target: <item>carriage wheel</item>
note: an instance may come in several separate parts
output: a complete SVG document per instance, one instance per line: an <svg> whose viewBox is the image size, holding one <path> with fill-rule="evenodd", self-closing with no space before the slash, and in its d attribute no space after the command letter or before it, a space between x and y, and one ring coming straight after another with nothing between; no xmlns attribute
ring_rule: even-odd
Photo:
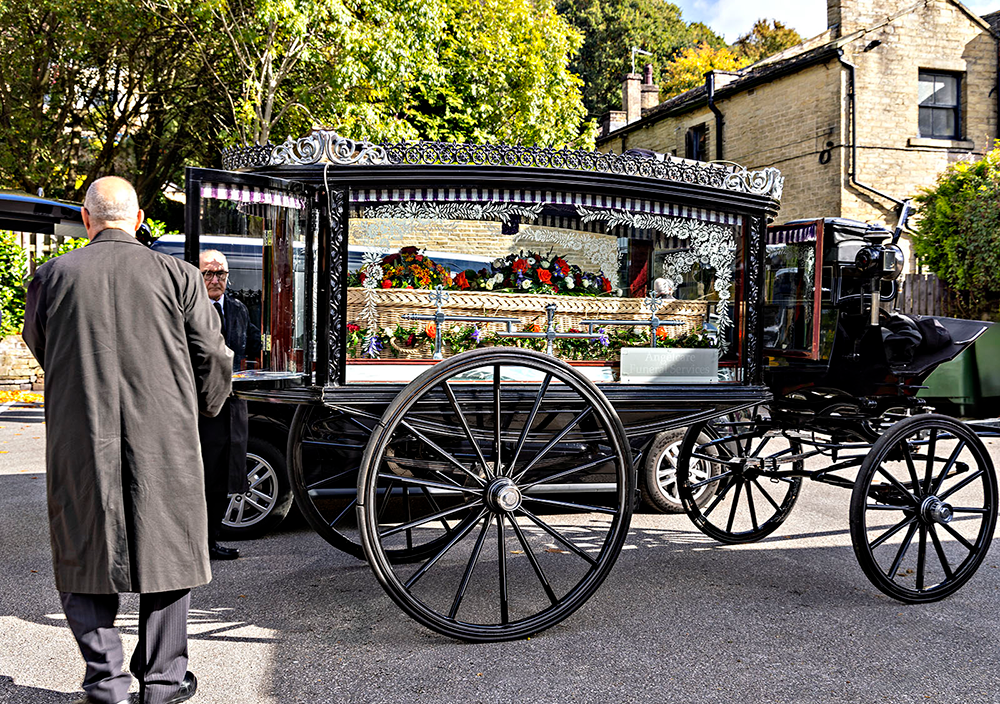
<svg viewBox="0 0 1000 704"><path fill-rule="evenodd" d="M744 420L730 417L690 426L681 447L677 470L678 492L689 517L702 532L720 542L734 544L754 542L772 533L788 516L800 492L802 477L785 476L791 471L802 472L803 461L788 459L801 452L799 442L761 424L757 415ZM703 500L706 489L712 494L710 500Z"/></svg>
<svg viewBox="0 0 1000 704"><path fill-rule="evenodd" d="M303 406L296 409L289 435L293 489L297 504L311 526L331 545L359 559L364 559L357 517L357 482L361 456L377 420L322 406ZM389 551L389 559L402 562L417 560L440 547L438 542L422 543L411 540L408 545ZM423 495L418 488L398 486L391 490L395 502L404 504L423 503Z"/></svg>
<svg viewBox="0 0 1000 704"><path fill-rule="evenodd" d="M375 421L355 418L343 412L322 406L300 405L296 410L290 429L288 450L293 491L297 506L317 533L333 546L358 558L364 559L356 517L356 485L358 468L363 449Z"/></svg>
<svg viewBox="0 0 1000 704"><path fill-rule="evenodd" d="M906 603L924 603L939 600L957 591L975 573L987 552L994 532L997 508L997 481L993 464L982 442L967 425L942 415L926 414L908 418L893 425L873 446L858 472L850 505L850 528L855 555L867 577L881 592Z"/></svg>
<svg viewBox="0 0 1000 704"><path fill-rule="evenodd" d="M361 534L366 556L383 588L404 611L431 630L466 641L492 641L522 638L556 624L580 607L601 584L616 560L625 539L633 507L635 484L628 443L616 413L596 386L560 360L529 350L492 348L463 353L434 366L409 384L388 408L366 447L359 484ZM390 555L412 541L440 547L413 565L394 562ZM424 503L397 506L400 487L422 492Z"/></svg>

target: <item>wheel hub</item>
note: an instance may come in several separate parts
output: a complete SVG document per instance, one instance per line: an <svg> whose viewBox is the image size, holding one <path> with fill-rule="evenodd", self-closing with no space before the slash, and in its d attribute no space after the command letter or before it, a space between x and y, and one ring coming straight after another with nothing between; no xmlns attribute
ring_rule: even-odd
<svg viewBox="0 0 1000 704"><path fill-rule="evenodd" d="M953 511L951 505L933 496L929 496L921 503L921 514L926 522L934 522L942 524L948 524L953 518Z"/></svg>
<svg viewBox="0 0 1000 704"><path fill-rule="evenodd" d="M507 477L497 477L486 486L485 496L487 505L496 512L511 512L519 508L522 502L522 494L511 478Z"/></svg>

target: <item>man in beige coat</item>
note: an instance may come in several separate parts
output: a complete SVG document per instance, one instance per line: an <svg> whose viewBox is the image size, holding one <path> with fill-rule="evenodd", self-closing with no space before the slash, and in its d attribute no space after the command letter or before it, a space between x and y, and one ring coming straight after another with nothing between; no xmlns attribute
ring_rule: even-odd
<svg viewBox="0 0 1000 704"><path fill-rule="evenodd" d="M175 704L193 696L196 678L187 671L186 621L191 589L210 581L203 470L197 443L198 413L217 414L231 389L232 359L196 268L175 258L149 250L134 238L143 217L133 187L122 179L107 176L89 187L82 214L91 243L40 266L28 289L23 337L45 371L47 494L55 580L71 628L87 664L83 703L116 704L127 700L131 677L123 671L122 645L114 626L120 592L139 592L139 642L129 668L139 680L141 704Z"/></svg>

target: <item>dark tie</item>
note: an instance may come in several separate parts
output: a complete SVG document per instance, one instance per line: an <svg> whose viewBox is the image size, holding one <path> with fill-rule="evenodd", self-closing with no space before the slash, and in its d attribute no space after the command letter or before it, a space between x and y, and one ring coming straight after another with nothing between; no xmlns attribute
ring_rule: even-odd
<svg viewBox="0 0 1000 704"><path fill-rule="evenodd" d="M220 319L220 322L223 334L225 335L225 319L224 315L221 301L215 301L214 306Z"/></svg>

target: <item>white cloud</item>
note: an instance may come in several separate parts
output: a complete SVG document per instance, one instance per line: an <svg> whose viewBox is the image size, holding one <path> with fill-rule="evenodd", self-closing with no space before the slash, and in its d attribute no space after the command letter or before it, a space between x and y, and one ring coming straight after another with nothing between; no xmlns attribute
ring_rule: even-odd
<svg viewBox="0 0 1000 704"><path fill-rule="evenodd" d="M750 29L757 19L775 19L796 30L804 38L810 38L826 30L826 0L673 0L682 10L684 19L689 22L698 21L707 25L731 42ZM970 0L962 3L976 14L981 15L1000 10L1000 0Z"/></svg>

